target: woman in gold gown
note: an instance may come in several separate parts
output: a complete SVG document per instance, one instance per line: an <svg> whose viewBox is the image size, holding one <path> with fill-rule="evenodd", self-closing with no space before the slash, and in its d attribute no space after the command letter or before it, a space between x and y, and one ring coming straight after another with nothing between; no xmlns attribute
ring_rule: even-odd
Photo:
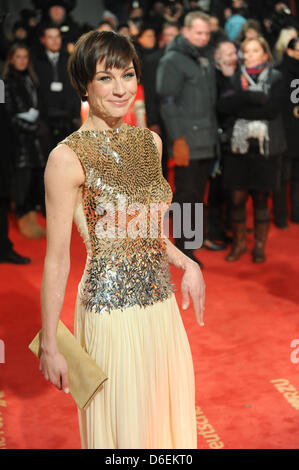
<svg viewBox="0 0 299 470"><path fill-rule="evenodd" d="M68 370L65 358L59 353L56 342L56 332L70 267L69 250L73 218L86 245L87 257L84 271L78 287L75 312L74 333L80 344L107 374L108 379L85 411L78 408L79 425L82 449L109 448L115 449L132 448L196 448L195 387L193 363L189 344L176 299L169 269L169 262L184 270L181 286L184 303L188 306L191 296L198 324L203 325L204 295L205 286L199 266L173 245L163 232L163 215L171 203L172 191L161 170L161 138L146 128L133 127L123 123L123 118L135 98L139 74L138 56L130 40L113 32L92 31L80 37L70 60L69 70L72 83L82 99L89 100L89 116L80 129L67 137L50 154L45 173L47 225L47 245L41 293L42 321L42 353L40 359L40 368L45 377L59 389L68 392Z"/></svg>

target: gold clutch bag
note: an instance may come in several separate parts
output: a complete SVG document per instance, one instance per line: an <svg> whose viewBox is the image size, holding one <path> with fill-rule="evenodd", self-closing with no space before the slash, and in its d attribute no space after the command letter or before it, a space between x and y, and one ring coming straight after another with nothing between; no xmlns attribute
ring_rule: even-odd
<svg viewBox="0 0 299 470"><path fill-rule="evenodd" d="M70 392L75 401L80 409L86 409L95 395L101 388L103 384L108 378L106 375L96 363L81 346L70 331L61 320L59 320L57 330L57 344L59 352L65 357L68 365L68 374L70 386ZM29 349L39 358L41 353L40 349L42 330L40 330L29 345Z"/></svg>

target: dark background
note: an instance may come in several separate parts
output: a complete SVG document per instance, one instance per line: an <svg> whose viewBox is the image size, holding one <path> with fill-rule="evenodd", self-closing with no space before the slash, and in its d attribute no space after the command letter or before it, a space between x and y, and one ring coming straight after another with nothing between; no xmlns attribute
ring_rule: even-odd
<svg viewBox="0 0 299 470"><path fill-rule="evenodd" d="M79 23L88 23L92 26L96 27L100 20L104 9L104 0L77 0L77 5L71 13L74 20ZM33 9L32 5L31 0L0 0L0 6L4 11L8 12L5 24L6 28L11 27L14 22L18 19L18 12L24 8ZM116 1L115 3L120 3Z"/></svg>

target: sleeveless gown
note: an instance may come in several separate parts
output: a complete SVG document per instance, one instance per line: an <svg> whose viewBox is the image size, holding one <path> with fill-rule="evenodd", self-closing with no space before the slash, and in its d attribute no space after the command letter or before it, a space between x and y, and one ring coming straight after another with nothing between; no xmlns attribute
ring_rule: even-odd
<svg viewBox="0 0 299 470"><path fill-rule="evenodd" d="M75 207L74 220L86 246L87 254L85 267L78 289L75 311L74 334L81 345L106 373L108 379L85 411L77 408L82 449L184 449L197 447L194 371L190 347L176 300L174 287L171 278L164 240L161 234L162 217L172 200L172 190L162 174L159 153L150 130L124 124L118 129L105 131L87 130L74 132L61 142L69 146L77 155L86 177L82 190L82 202ZM153 209L161 203L165 205L161 211Z"/></svg>

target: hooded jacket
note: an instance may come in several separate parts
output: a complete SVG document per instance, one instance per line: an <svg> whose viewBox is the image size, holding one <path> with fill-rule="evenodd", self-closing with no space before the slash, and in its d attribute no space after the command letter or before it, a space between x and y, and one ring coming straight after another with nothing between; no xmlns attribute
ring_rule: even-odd
<svg viewBox="0 0 299 470"><path fill-rule="evenodd" d="M172 142L178 138L185 137L190 151L190 159L196 160L214 157L217 131L215 108L216 104L216 90L215 71L212 59L211 51L208 47L200 48L192 45L181 33L168 45L159 63L157 74L157 92L160 97L161 114L168 136Z"/></svg>

